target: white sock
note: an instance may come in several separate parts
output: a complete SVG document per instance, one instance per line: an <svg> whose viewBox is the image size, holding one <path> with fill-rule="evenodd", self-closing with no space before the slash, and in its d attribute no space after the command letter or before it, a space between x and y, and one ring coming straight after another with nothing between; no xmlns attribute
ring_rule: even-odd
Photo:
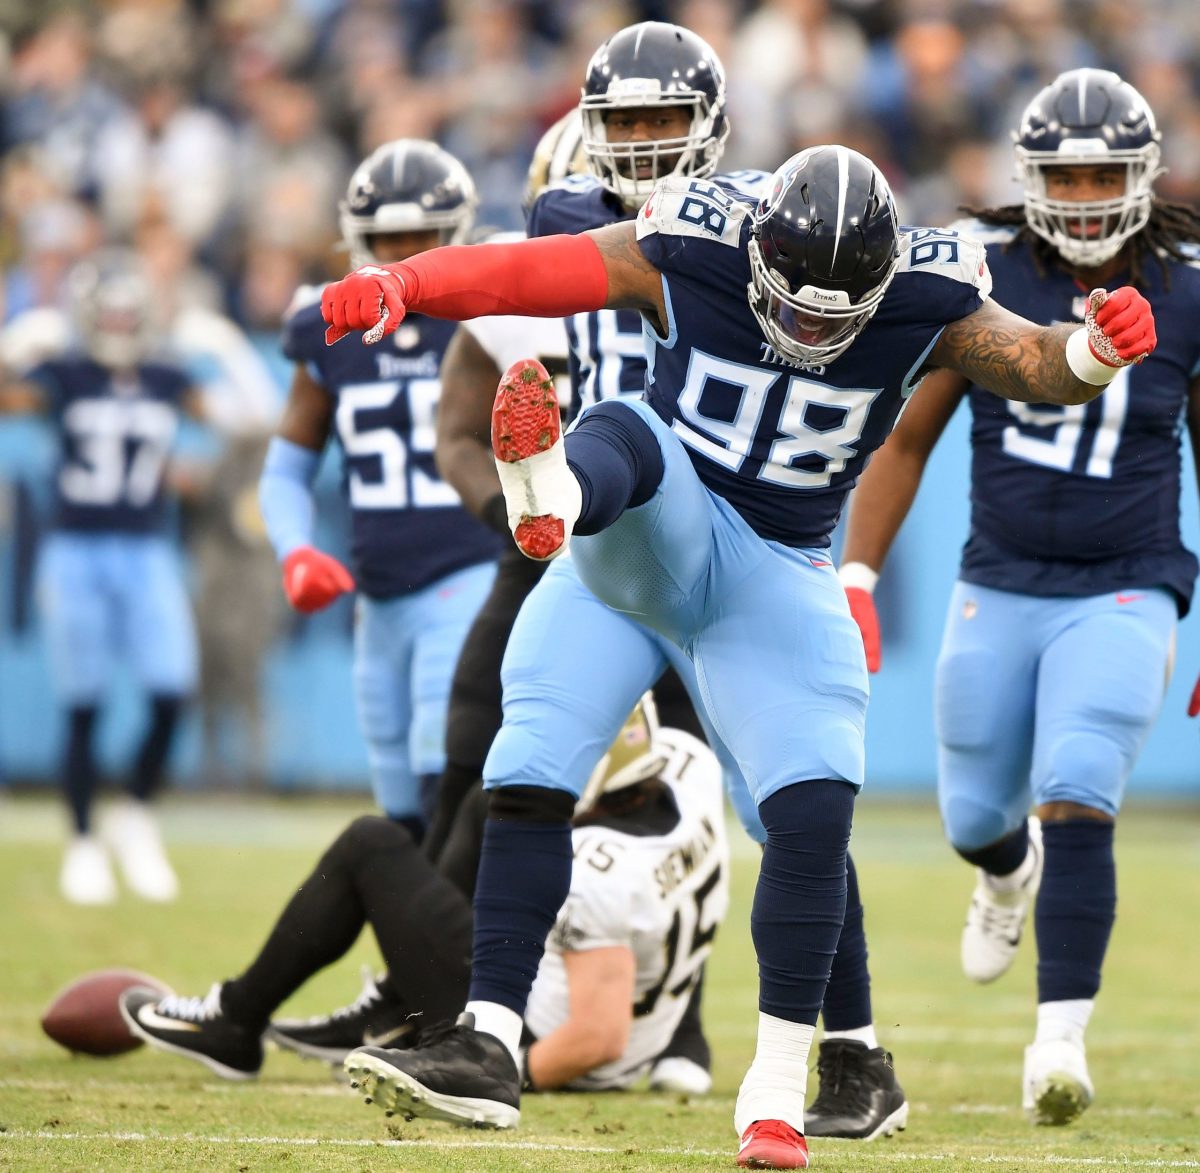
<svg viewBox="0 0 1200 1173"><path fill-rule="evenodd" d="M986 882L992 890L1001 893L1010 893L1018 891L1027 881L1035 869L1037 857L1031 843L1024 859L1017 869L1007 875L999 876L984 873Z"/></svg>
<svg viewBox="0 0 1200 1173"><path fill-rule="evenodd" d="M1038 1005L1035 1043L1063 1040L1071 1041L1082 1047L1085 1032L1094 1008L1094 999L1077 999L1041 1003Z"/></svg>
<svg viewBox="0 0 1200 1173"><path fill-rule="evenodd" d="M815 1030L813 1026L791 1022L760 1012L755 1057L740 1087L735 1110L735 1130L740 1138L755 1120L781 1120L803 1134L804 1102L807 1080L807 1063Z"/></svg>
<svg viewBox="0 0 1200 1173"><path fill-rule="evenodd" d="M870 1049L877 1049L879 1045L873 1023L866 1026L842 1031L835 1031L825 1030L823 1037L823 1041L838 1039L857 1041L863 1043Z"/></svg>
<svg viewBox="0 0 1200 1173"><path fill-rule="evenodd" d="M522 1017L507 1007L497 1003L482 1001L468 1001L465 1010L475 1016L475 1029L492 1035L501 1041L512 1055L515 1062L519 1063L518 1054L523 1024Z"/></svg>

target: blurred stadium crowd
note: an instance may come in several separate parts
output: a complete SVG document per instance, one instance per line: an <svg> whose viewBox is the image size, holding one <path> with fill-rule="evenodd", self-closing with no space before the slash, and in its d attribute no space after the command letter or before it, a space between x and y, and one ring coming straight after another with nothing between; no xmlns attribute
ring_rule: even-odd
<svg viewBox="0 0 1200 1173"><path fill-rule="evenodd" d="M182 488L191 503L187 540L194 564L206 718L228 704L246 716L261 742L259 666L285 619L273 558L247 511L265 440L286 391L288 367L278 348L278 327L298 285L342 274L348 262L338 250L337 203L354 163L383 142L403 136L435 138L466 163L481 193L478 223L490 230L519 228L527 162L543 130L576 103L587 59L609 33L639 19L676 20L705 37L726 64L732 131L723 166L773 169L792 152L818 141L844 141L876 159L894 185L906 220L948 223L958 205L1012 201L1010 132L1028 95L1062 70L1086 64L1114 68L1142 91L1159 117L1167 172L1157 186L1166 199L1200 202L1200 5L1188 0L718 0L201 0L0 0L0 318L6 325L29 311L66 305L65 276L75 262L103 243L129 244L143 254L177 334L201 336L228 387L219 450ZM28 507L11 491L0 500L0 543L20 530ZM14 582L29 584L34 544L16 540ZM19 590L7 603L6 627L26 621ZM31 359L20 336L5 357L10 367ZM14 484L13 462L0 443L0 466ZM348 640L348 608L337 619ZM262 763L261 743L248 756Z"/></svg>

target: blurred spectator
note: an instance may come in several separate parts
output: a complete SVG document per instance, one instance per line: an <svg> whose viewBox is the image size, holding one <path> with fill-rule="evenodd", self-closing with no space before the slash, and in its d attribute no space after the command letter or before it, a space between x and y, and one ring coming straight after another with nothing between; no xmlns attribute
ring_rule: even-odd
<svg viewBox="0 0 1200 1173"><path fill-rule="evenodd" d="M250 119L241 131L237 147L237 212L248 240L288 246L312 257L323 256L336 236L336 217L332 214L349 175L349 159L339 143L322 127L317 96L300 81L278 76L264 79L248 94Z"/></svg>
<svg viewBox="0 0 1200 1173"><path fill-rule="evenodd" d="M213 243L228 208L233 186L233 143L228 125L214 112L192 104L183 78L154 72L130 80L134 107L106 124L97 142L97 176L102 214L110 235L128 240L137 224L146 216L162 216L194 246L202 248Z"/></svg>
<svg viewBox="0 0 1200 1173"><path fill-rule="evenodd" d="M97 76L88 29L82 14L66 10L52 16L25 39L17 41L12 62L9 96L4 111L5 147L36 143L47 172L69 194L85 193L92 188L99 132L121 113L121 101Z"/></svg>
<svg viewBox="0 0 1200 1173"><path fill-rule="evenodd" d="M729 166L749 166L772 170L802 146L832 140L844 108L858 95L867 59L867 46L862 33L852 21L833 12L827 0L767 0L742 24L734 39L732 54L726 64L729 86L732 133L726 159Z"/></svg>

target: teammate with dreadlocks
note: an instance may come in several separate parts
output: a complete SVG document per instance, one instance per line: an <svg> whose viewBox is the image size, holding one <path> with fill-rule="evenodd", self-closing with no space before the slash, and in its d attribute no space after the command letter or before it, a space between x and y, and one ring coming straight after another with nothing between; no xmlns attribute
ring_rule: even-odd
<svg viewBox="0 0 1200 1173"><path fill-rule="evenodd" d="M1039 956L1037 1030L1024 1058L1024 1106L1038 1124L1065 1124L1078 1116L1094 1097L1083 1042L1115 913L1114 823L1125 782L1161 704L1170 669L1176 619L1189 610L1198 563L1179 536L1180 434L1185 417L1195 453L1200 437L1200 275L1195 260L1200 217L1153 196L1161 151L1153 114L1140 94L1112 72L1083 68L1064 73L1030 102L1015 138L1025 195L1024 206L977 211L969 231L988 240L994 299L1042 323L1083 319L1093 290L1134 282L1153 305L1160 343L1146 362L1121 369L1100 398L1081 406L1055 406L1001 401L948 370L931 375L857 487L841 572L874 669L879 664L879 629L869 592L913 498L930 451L964 395L972 412L972 525L949 610L936 683L940 807L948 839L979 874L962 938L962 965L969 979L990 982L1010 968L1032 903ZM1188 713L1200 711L1199 683Z"/></svg>

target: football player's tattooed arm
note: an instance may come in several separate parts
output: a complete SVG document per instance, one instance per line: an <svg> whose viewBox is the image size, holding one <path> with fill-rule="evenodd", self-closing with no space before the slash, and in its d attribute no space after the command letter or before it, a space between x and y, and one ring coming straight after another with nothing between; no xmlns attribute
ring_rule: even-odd
<svg viewBox="0 0 1200 1173"><path fill-rule="evenodd" d="M969 382L955 371L935 370L922 381L893 431L879 450L873 454L852 495L841 564L863 563L878 573L915 498L928 458L967 390Z"/></svg>
<svg viewBox="0 0 1200 1173"><path fill-rule="evenodd" d="M508 533L505 507L490 441L491 406L496 384L502 374L491 357L469 330L460 327L453 336L443 358L440 373L442 389L438 405L435 457L439 474L461 495L464 505L476 516L493 526L497 515L504 533Z"/></svg>
<svg viewBox="0 0 1200 1173"><path fill-rule="evenodd" d="M1063 404L1083 404L1099 395L1104 388L1080 380L1067 364L1066 341L1079 327L1076 322L1047 327L1037 326L987 299L978 310L946 327L929 358L931 365L946 367L968 377L971 381L1004 398L1018 401Z"/></svg>
<svg viewBox="0 0 1200 1173"><path fill-rule="evenodd" d="M603 259L608 279L607 308L629 308L638 310L649 318L661 336L666 333L666 313L661 272L647 260L637 242L634 223L622 222L586 233L596 242Z"/></svg>
<svg viewBox="0 0 1200 1173"><path fill-rule="evenodd" d="M542 1091L561 1087L601 1065L618 1060L626 1051L632 1020L636 965L632 950L624 946L607 946L594 949L564 952L562 956L568 985L569 1016L563 1025L530 1047L527 1059L527 1074L534 1087Z"/></svg>
<svg viewBox="0 0 1200 1173"><path fill-rule="evenodd" d="M305 366L298 363L294 366L293 378L288 398L276 434L293 443L318 452L322 451L331 431L334 406L333 398L313 378Z"/></svg>

